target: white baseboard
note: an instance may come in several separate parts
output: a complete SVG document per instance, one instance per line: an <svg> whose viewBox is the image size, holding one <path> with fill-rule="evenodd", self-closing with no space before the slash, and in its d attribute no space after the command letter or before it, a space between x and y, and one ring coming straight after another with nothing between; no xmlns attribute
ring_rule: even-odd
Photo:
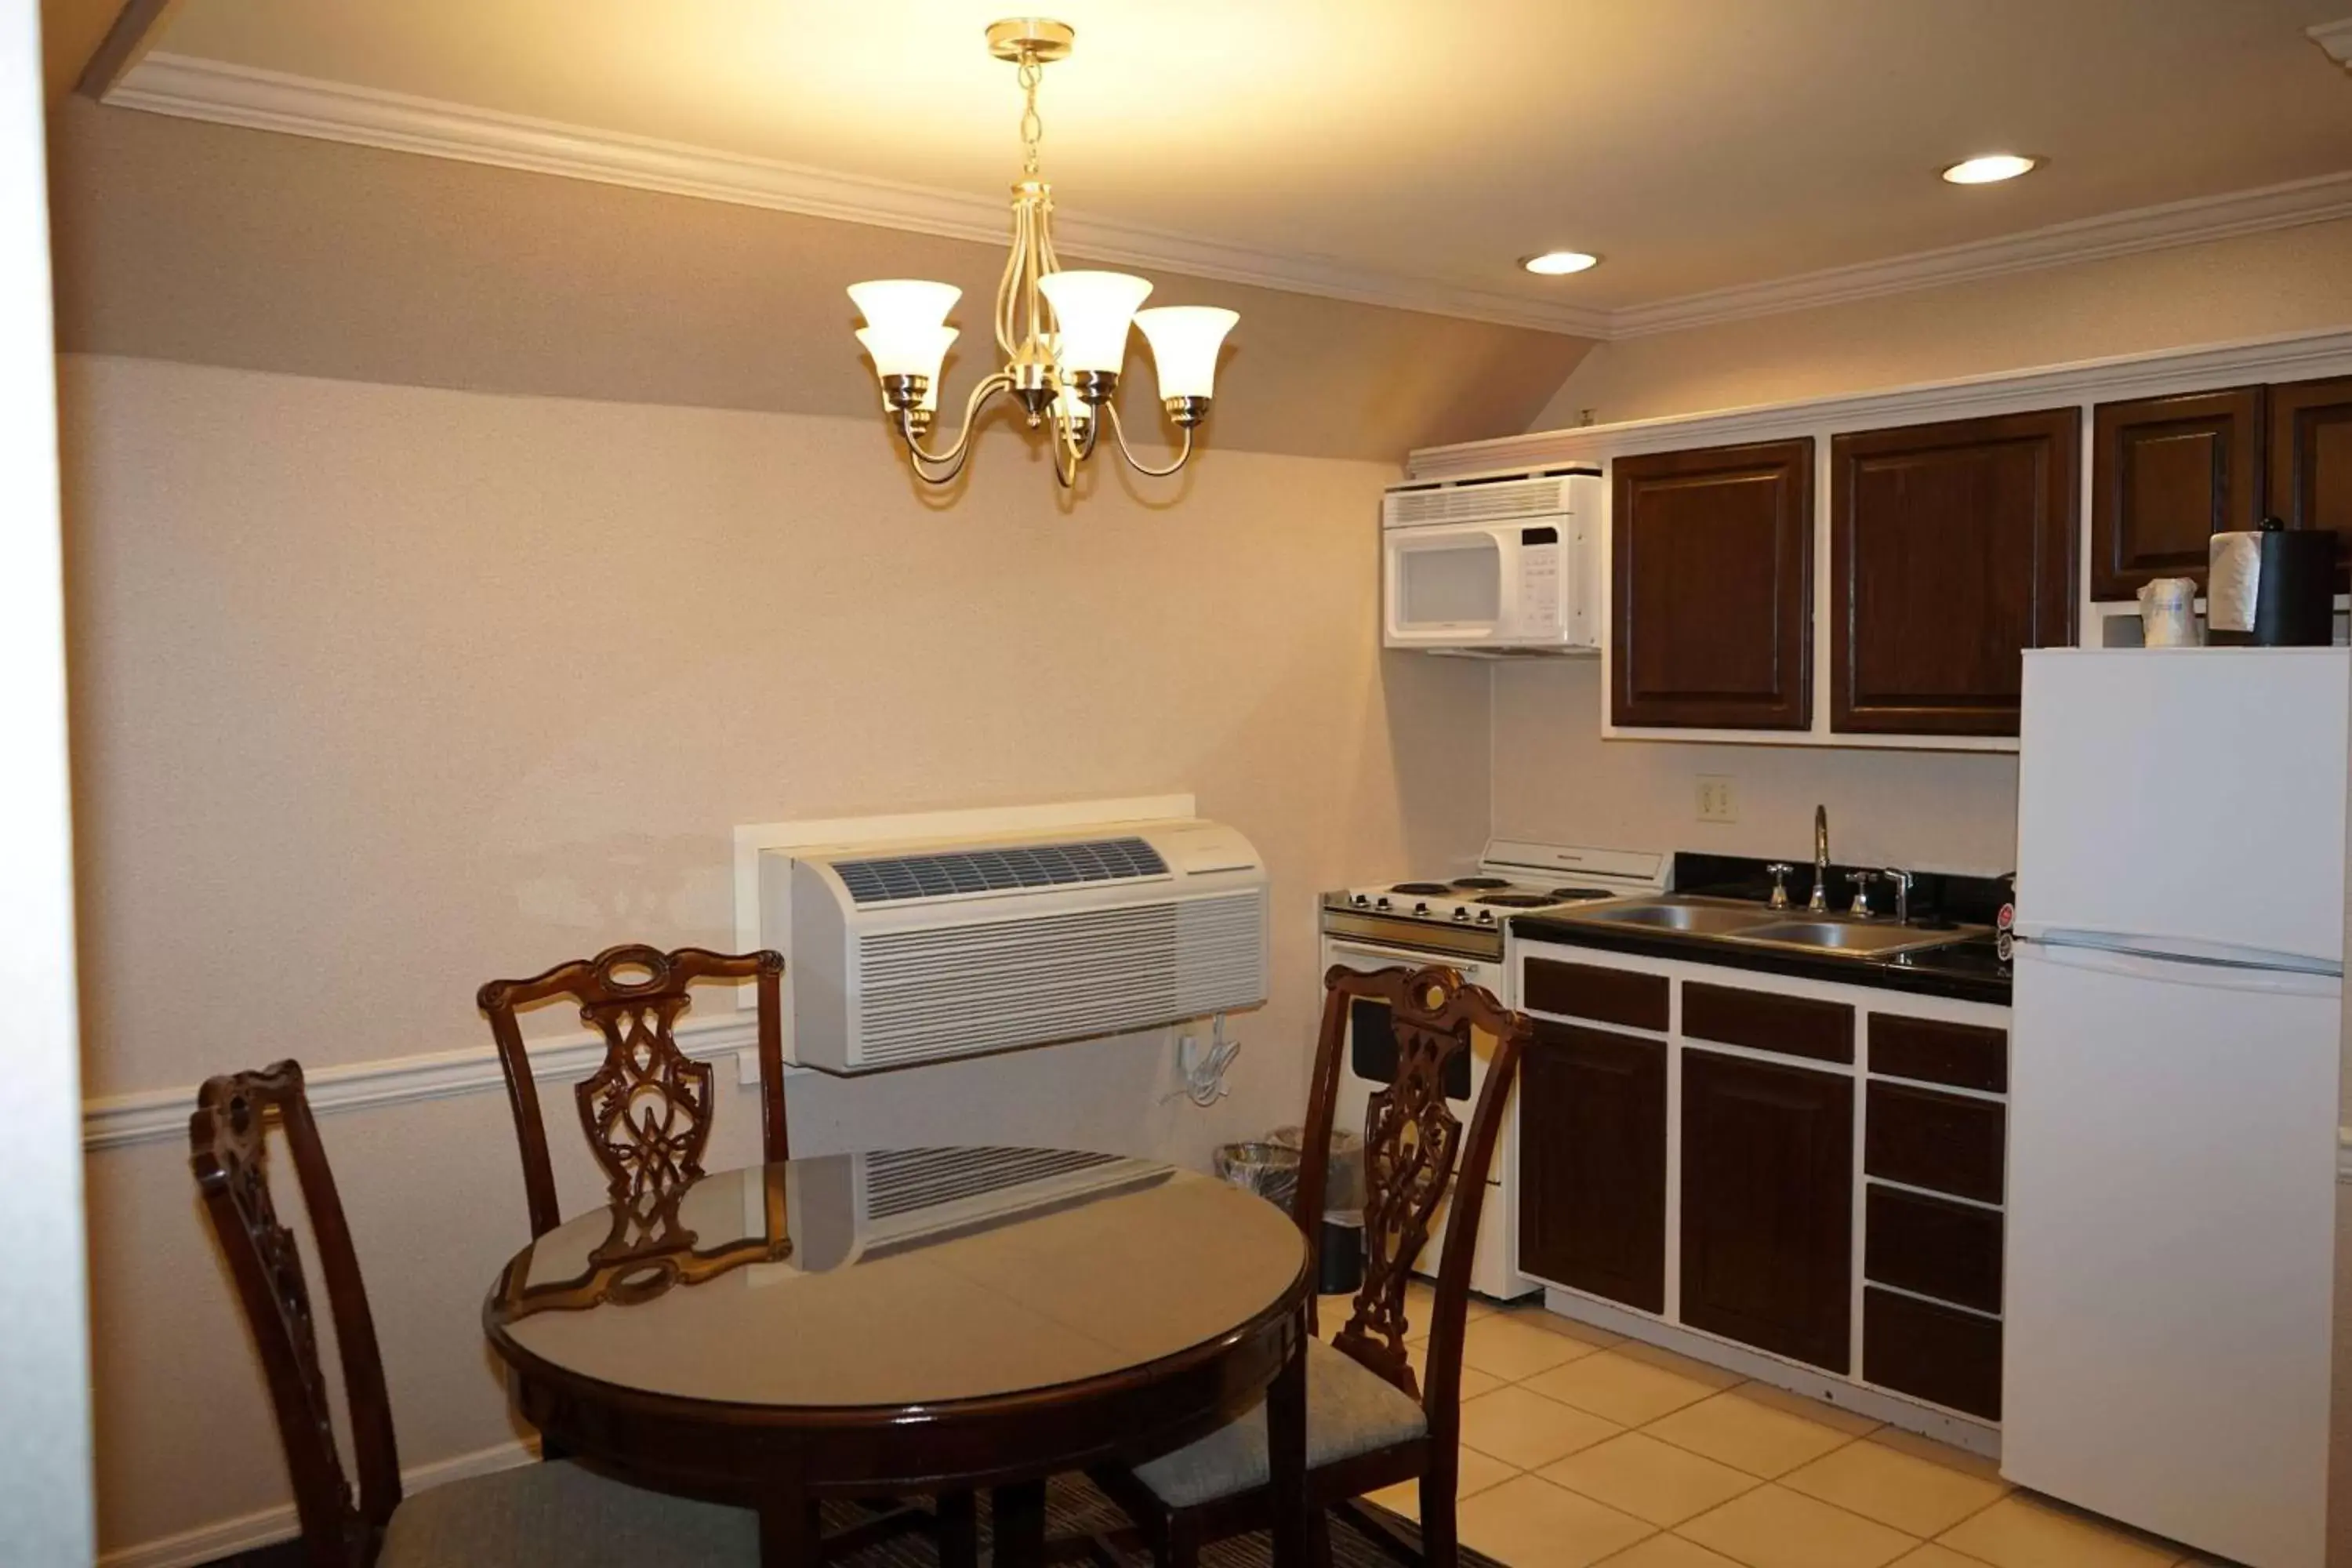
<svg viewBox="0 0 2352 1568"><path fill-rule="evenodd" d="M98 1568L193 1568L242 1552L251 1551L293 1539L299 1533L295 1508L290 1502L101 1554ZM408 1468L402 1473L403 1493L412 1495L437 1486L510 1468L537 1460L536 1443L516 1440Z"/></svg>

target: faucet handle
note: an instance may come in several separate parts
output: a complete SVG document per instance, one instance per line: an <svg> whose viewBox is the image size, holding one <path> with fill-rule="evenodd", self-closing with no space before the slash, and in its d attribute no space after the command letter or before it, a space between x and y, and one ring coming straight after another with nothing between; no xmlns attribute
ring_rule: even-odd
<svg viewBox="0 0 2352 1568"><path fill-rule="evenodd" d="M1765 870L1773 879L1773 886L1768 905L1773 910L1789 909L1789 899L1785 883L1786 878L1793 872L1794 868L1790 863L1776 862L1766 866Z"/></svg>
<svg viewBox="0 0 2352 1568"><path fill-rule="evenodd" d="M1871 885L1881 879L1881 872L1864 869L1851 871L1846 874L1846 879L1854 886L1854 894L1850 908L1852 913L1860 918L1867 919L1873 916L1868 901Z"/></svg>

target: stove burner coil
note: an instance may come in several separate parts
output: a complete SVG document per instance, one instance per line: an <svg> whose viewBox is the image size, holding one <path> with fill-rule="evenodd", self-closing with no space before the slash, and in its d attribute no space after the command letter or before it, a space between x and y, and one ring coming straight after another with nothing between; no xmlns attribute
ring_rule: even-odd
<svg viewBox="0 0 2352 1568"><path fill-rule="evenodd" d="M1486 890L1506 889L1511 884L1504 878L1472 876L1454 879L1450 885L1451 889L1462 890Z"/></svg>
<svg viewBox="0 0 2352 1568"><path fill-rule="evenodd" d="M1407 882L1392 886L1390 889L1391 893L1410 895L1443 895L1450 890L1445 884L1428 882Z"/></svg>
<svg viewBox="0 0 2352 1568"><path fill-rule="evenodd" d="M1504 892L1489 894L1475 900L1481 905L1511 908L1537 908L1546 906L1559 900L1548 895L1526 892Z"/></svg>
<svg viewBox="0 0 2352 1568"><path fill-rule="evenodd" d="M1556 900L1585 900L1610 899L1619 895L1609 889L1589 887L1563 887L1550 889L1550 896Z"/></svg>

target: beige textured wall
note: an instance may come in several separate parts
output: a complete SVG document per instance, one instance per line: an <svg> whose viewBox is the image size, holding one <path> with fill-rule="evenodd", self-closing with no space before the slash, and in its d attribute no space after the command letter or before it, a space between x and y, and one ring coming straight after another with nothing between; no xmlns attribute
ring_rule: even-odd
<svg viewBox="0 0 2352 1568"><path fill-rule="evenodd" d="M1314 895L1343 881L1467 863L1486 827L1487 681L1479 668L1376 650L1374 522L1382 464L1212 451L1168 506L1105 483L1076 508L1057 507L1042 456L1010 431L990 437L954 507L916 495L876 421L481 395L69 355L62 365L89 1093L189 1086L206 1072L291 1054L320 1065L484 1045L473 987L615 942L730 942L730 829L739 822L1187 790L1259 844L1274 872L1275 1003L1241 1021L1234 1097L1210 1113L1161 1100L1173 1078L1160 1041L1097 1042L853 1083L796 1077L790 1091L796 1146L814 1152L895 1141L1042 1141L1203 1159L1212 1143L1295 1112L1315 998ZM271 1505L284 1491L257 1380L191 1198L183 1149L168 1142L92 1155L90 1165L103 1540L114 1549ZM509 1429L474 1314L496 1263L522 1238L522 1202L502 1097L495 1092L327 1121L384 1325L406 1462L422 1464L504 1440ZM722 1155L746 1151L748 1091L722 1110Z"/></svg>
<svg viewBox="0 0 2352 1568"><path fill-rule="evenodd" d="M2352 219L2339 221L1602 344L1587 355L1527 429L1552 429L1578 424L1586 407L1601 423L1791 400L2159 349L2341 326L2352 321Z"/></svg>
<svg viewBox="0 0 2352 1568"><path fill-rule="evenodd" d="M877 419L880 404L844 286L871 277L938 277L965 289L953 319L965 331L947 363L950 411L995 353L988 328L1003 249L846 223L100 107L74 98L51 116L59 350L227 365L368 382ZM1207 439L1217 447L1394 462L1410 447L1522 428L1590 346L1586 340L1156 273L1157 302L1226 304L1243 316L1226 347ZM1148 353L1137 345L1120 402L1139 435L1162 428Z"/></svg>
<svg viewBox="0 0 2352 1568"><path fill-rule="evenodd" d="M1499 836L1630 848L1686 849L1810 861L1815 804L1830 808L1832 853L1839 860L1991 874L2014 868L2016 763L2014 754L1965 754L1601 739L1603 689L1598 658L1500 665L1494 675L1494 830ZM1733 778L1739 819L1731 825L1696 821L1696 777L1703 773Z"/></svg>

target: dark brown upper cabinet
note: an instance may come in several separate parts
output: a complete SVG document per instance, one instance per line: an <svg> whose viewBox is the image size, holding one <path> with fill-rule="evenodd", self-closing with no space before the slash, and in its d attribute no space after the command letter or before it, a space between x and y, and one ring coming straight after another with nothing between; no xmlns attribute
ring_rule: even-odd
<svg viewBox="0 0 2352 1568"><path fill-rule="evenodd" d="M2099 405L2094 416L2091 596L2095 599L2130 599L2151 579L2181 575L2204 583L2212 532L2256 529L2263 513L2264 387L2251 387Z"/></svg>
<svg viewBox="0 0 2352 1568"><path fill-rule="evenodd" d="M2273 385L2269 390L2268 507L2292 528L2330 529L2339 535L2336 591L2345 591L2352 566L2352 376Z"/></svg>
<svg viewBox="0 0 2352 1568"><path fill-rule="evenodd" d="M2079 410L2068 408L1843 435L1832 442L1832 729L1841 732L2017 735L2024 648L2071 644L2075 622L2074 565L2079 536Z"/></svg>
<svg viewBox="0 0 2352 1568"><path fill-rule="evenodd" d="M1613 462L1612 623L1612 720L1623 726L1803 730L1811 723L1811 626L1813 442L1809 439L1630 457Z"/></svg>

